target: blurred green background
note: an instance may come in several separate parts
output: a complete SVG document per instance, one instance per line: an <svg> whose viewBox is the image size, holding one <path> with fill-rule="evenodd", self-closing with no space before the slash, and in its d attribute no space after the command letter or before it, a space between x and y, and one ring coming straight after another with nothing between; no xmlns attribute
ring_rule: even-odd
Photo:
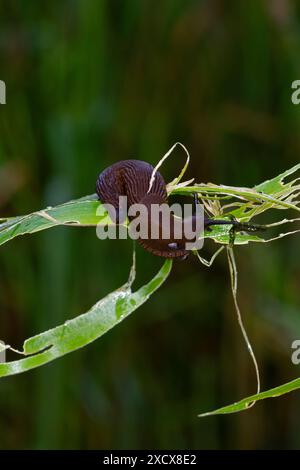
<svg viewBox="0 0 300 470"><path fill-rule="evenodd" d="M300 140L300 108L291 104L291 82L300 78L300 8L297 0L202 0L164 0L157 3L147 0L70 0L43 2L28 0L0 1L0 78L7 83L7 105L0 105L0 217L23 214L94 192L96 177L107 165L122 159L135 158L155 163L178 139L187 146L193 158L186 178L195 177L197 182L251 186L276 175L299 162ZM168 281L141 309L99 341L56 362L23 375L0 380L0 448L81 448L171 448L208 449L300 448L300 393L259 403L252 410L236 415L198 419L196 414L233 402L255 391L255 375L237 323L232 301L225 255L209 270L194 259L176 263ZM19 348L25 338L83 312L127 279L131 261L132 244L128 241L98 241L94 229L58 228L11 241L0 249L0 338ZM299 240L296 236L262 246L241 247L235 250L239 269L239 300L262 372L263 390L300 376L300 367L291 364L291 341L300 339ZM163 262L138 248L138 285L154 276ZM184 156L178 148L161 170L169 182L181 169ZM207 243L203 255L213 254L214 244Z"/></svg>

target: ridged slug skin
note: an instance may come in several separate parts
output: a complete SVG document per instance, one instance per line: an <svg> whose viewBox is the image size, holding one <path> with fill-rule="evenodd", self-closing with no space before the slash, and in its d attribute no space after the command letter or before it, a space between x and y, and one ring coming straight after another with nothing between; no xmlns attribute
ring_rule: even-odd
<svg viewBox="0 0 300 470"><path fill-rule="evenodd" d="M107 168L99 175L96 185L96 191L102 203L109 203L117 210L119 206L119 196L127 196L128 204L128 208L134 204L144 204L148 211L148 219L149 237L152 223L151 215L151 204L158 204L167 203L167 194L165 182L161 174L157 171L155 174L155 178L150 192L148 193L153 166L146 162L138 160L125 160L116 163ZM168 240L162 238L162 228L160 224L159 229L159 239L139 238L138 241L145 249L155 255L167 258L178 258L185 259L189 253L185 248L186 240L174 238L174 217L171 218L170 237ZM117 224L122 217L117 212Z"/></svg>

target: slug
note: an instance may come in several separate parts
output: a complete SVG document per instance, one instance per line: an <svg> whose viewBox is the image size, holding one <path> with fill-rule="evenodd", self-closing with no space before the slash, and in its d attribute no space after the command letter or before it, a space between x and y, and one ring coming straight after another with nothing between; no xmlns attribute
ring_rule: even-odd
<svg viewBox="0 0 300 470"><path fill-rule="evenodd" d="M127 196L128 209L134 204L143 204L148 211L148 232L146 237L141 237L137 240L143 248L155 255L167 258L173 258L186 259L190 252L185 248L186 243L194 240L187 240L184 235L179 239L175 237L176 231L176 224L183 224L182 220L178 221L171 213L170 224L170 236L167 240L162 237L162 233L163 229L161 219L158 223L158 227L159 237L156 239L150 238L151 226L154 222L151 219L151 205L167 203L167 192L165 182L161 174L157 170L150 192L149 190L150 182L153 171L153 166L146 162L138 160L123 160L112 165L104 170L98 177L96 184L96 191L102 203L112 205L115 210L115 223L122 222L122 215L119 211L119 196ZM252 231L256 230L255 226L251 226L247 224L241 224L233 219L229 221L212 219L204 217L204 228L208 230L211 225L231 225L241 229ZM196 215L191 217L190 222L194 230L196 226ZM129 217L130 222L135 217Z"/></svg>

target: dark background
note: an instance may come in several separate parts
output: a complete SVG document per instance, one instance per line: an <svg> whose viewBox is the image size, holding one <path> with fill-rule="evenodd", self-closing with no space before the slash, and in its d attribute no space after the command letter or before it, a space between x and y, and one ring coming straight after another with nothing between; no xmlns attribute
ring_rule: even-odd
<svg viewBox="0 0 300 470"><path fill-rule="evenodd" d="M36 1L0 1L0 78L7 84L7 105L0 105L0 216L20 215L94 192L96 175L109 164L122 159L136 158L155 163L178 140L185 144L193 157L186 178L195 177L197 182L251 186L280 173L299 162L300 140L299 132L300 108L291 103L291 81L299 79L300 9L297 0L205 1L92 0ZM0 448L83 448L208 448L213 449L300 448L300 392L262 402L249 411L236 415L197 419L197 414L232 402L255 392L255 376L237 321L232 302L226 257L222 255L209 270L193 259L176 264L167 282L147 303L122 324L91 345L39 369L18 376L0 379ZM127 279L133 247L129 241L98 241L93 229L58 228L21 238L0 248L0 338L20 349L23 339L83 312ZM239 300L261 369L264 390L299 376L299 368L291 363L291 341L300 339L299 238L291 237L266 245L254 245L236 248L239 271ZM152 277L163 262L138 248L138 285ZM184 154L178 149L161 169L167 181L173 180L182 166ZM208 242L203 253L208 257L216 247Z"/></svg>

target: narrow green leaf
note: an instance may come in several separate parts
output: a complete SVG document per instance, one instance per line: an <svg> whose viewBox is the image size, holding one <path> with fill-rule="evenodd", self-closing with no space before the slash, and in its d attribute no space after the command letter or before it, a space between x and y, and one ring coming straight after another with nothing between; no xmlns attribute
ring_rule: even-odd
<svg viewBox="0 0 300 470"><path fill-rule="evenodd" d="M104 225L111 223L110 219L101 203L97 200L95 196L89 196L87 197L72 201L64 204L38 211L28 215L7 219L0 226L0 245L5 243L20 235L28 234L36 232L60 225L81 226L91 226L95 227L100 221Z"/></svg>
<svg viewBox="0 0 300 470"><path fill-rule="evenodd" d="M274 195L277 193L281 192L284 188L286 186L292 187L292 183L284 183L284 180L289 176L290 176L300 170L300 164L295 165L295 166L279 175L256 186L255 188L257 191L261 191L265 193Z"/></svg>
<svg viewBox="0 0 300 470"><path fill-rule="evenodd" d="M221 185L220 186L209 184L207 185L201 184L197 185L189 186L185 187L173 188L172 194L179 194L184 195L189 193L193 193L219 195L227 195L255 203L259 203L266 202L272 205L280 207L287 209L292 209L300 212L300 208L293 204L285 201L269 194L264 193L260 192L255 189L238 187L225 186Z"/></svg>
<svg viewBox="0 0 300 470"><path fill-rule="evenodd" d="M61 325L26 340L23 346L23 353L31 356L18 360L0 364L0 377L16 374L38 367L62 356L78 349L97 339L122 321L145 302L162 284L168 276L171 270L172 264L172 260L166 260L163 266L155 277L135 292L131 290L132 279L122 287L108 295L94 305L88 312L68 321Z"/></svg>
<svg viewBox="0 0 300 470"><path fill-rule="evenodd" d="M291 392L300 389L300 377L294 380L282 385L260 393L250 396L230 405L223 407L213 411L200 414L199 417L211 416L215 415L224 414L228 414L237 412L247 410L250 404L268 398L272 398L280 396Z"/></svg>
<svg viewBox="0 0 300 470"><path fill-rule="evenodd" d="M292 175L300 169L299 164L274 178L252 188L235 187L210 184L203 184L186 186L187 183L169 186L171 194L178 194L189 195L196 192L201 196L222 201L224 196L226 202L234 197L238 202L229 204L233 206L231 211L226 210L227 215L232 215L239 219L247 220L269 209L291 209L299 211L297 198L300 191L300 186L295 184L299 179L289 182L284 182L285 178ZM61 225L80 227L95 227L99 224L108 225L112 223L106 211L95 194L54 207L50 207L24 216L5 219L0 218L0 246L18 236L32 233ZM229 229L224 227L215 227L213 231L205 233L204 238L211 238L220 243L229 243ZM264 242L263 238L247 234L240 234L236 237L235 244L242 244L259 241ZM222 216L217 214L220 219Z"/></svg>

